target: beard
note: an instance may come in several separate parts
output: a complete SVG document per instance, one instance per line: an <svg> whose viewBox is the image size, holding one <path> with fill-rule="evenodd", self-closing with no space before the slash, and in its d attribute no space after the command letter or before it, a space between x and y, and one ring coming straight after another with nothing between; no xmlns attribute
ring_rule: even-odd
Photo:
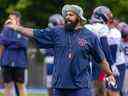
<svg viewBox="0 0 128 96"><path fill-rule="evenodd" d="M78 22L78 20L74 21L76 22L69 21L71 20L66 20L65 22L64 29L65 27L65 31L73 32L74 31L76 26Z"/></svg>
<svg viewBox="0 0 128 96"><path fill-rule="evenodd" d="M66 23L64 27L65 29L65 31L73 32L75 29L75 25L70 23Z"/></svg>

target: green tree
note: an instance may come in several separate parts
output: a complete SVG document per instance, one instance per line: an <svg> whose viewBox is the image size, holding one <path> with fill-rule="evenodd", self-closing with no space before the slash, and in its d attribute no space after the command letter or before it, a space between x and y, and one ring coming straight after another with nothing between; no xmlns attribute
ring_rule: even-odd
<svg viewBox="0 0 128 96"><path fill-rule="evenodd" d="M6 19L8 15L8 13L13 12L11 11L16 10L20 11L23 16L23 22L24 20L26 24L31 26L32 24L32 27L36 27L35 26L40 28L48 26L47 25L48 17L53 14L55 13L59 13L61 8L63 4L63 2L58 1L60 2L58 2L54 0L44 0L46 1L42 0L0 0L0 11L2 16L0 17L1 23L0 22L1 27L2 25Z"/></svg>
<svg viewBox="0 0 128 96"><path fill-rule="evenodd" d="M122 21L126 21L128 24L128 18L127 20L128 16L127 13L128 15L128 5L127 7L128 3L128 0L96 0L96 6L103 5L107 6L112 10L114 17L116 17L120 19Z"/></svg>
<svg viewBox="0 0 128 96"><path fill-rule="evenodd" d="M122 21L126 21L128 24L128 18L127 20L128 16L127 13L128 15L128 5L127 7L128 3L128 0L65 0L65 3L72 4L77 4L81 6L83 7L81 8L83 8L85 13L84 16L88 19L89 19L93 11L93 9L97 6L99 6L103 5L108 7L112 10L114 17L118 18Z"/></svg>
<svg viewBox="0 0 128 96"><path fill-rule="evenodd" d="M96 6L103 5L108 6L112 11L114 15L114 17L116 17L124 21L128 22L128 14L127 16L128 10L128 0L0 0L0 23L1 27L2 25L10 12L14 10L19 10L23 16L23 21L25 21L26 25L28 25L34 27L38 27L40 28L45 27L47 26L48 18L51 15L57 12L57 13L61 13L61 9L64 4L76 4L81 6L84 10L84 16L88 19L89 19L91 15L93 10Z"/></svg>

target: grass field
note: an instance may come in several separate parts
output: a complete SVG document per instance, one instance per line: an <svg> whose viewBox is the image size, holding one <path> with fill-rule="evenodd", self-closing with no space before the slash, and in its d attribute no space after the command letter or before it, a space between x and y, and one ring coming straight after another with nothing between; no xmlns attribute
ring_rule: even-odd
<svg viewBox="0 0 128 96"><path fill-rule="evenodd" d="M28 94L28 96L49 96L46 94Z"/></svg>
<svg viewBox="0 0 128 96"><path fill-rule="evenodd" d="M49 96L46 94L29 94L26 96ZM4 96L1 92L0 95L0 96Z"/></svg>

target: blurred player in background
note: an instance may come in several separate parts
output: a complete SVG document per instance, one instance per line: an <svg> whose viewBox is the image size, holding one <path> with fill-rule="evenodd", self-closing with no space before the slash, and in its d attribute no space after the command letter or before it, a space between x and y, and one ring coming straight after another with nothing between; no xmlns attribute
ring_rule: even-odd
<svg viewBox="0 0 128 96"><path fill-rule="evenodd" d="M104 53L106 58L110 65L110 67L113 63L113 62L109 46L108 44L107 35L109 31L109 29L107 25L106 24L109 20L112 17L110 17L106 14L112 14L109 8L105 6L99 6L95 8L92 15L90 20L90 24L86 24L85 27L90 30L95 34L97 35L101 43L101 47ZM93 84L94 82L95 93L94 91L95 96L106 96L105 88L105 84L104 80L105 78L105 74L99 65L100 64L97 64L94 60L92 63L92 80L94 81Z"/></svg>
<svg viewBox="0 0 128 96"><path fill-rule="evenodd" d="M120 87L121 91L120 89L121 95L122 96L128 96L128 24L124 23L126 22L122 22L118 24L118 29L120 30L122 39L121 41L120 48L124 56L125 61L124 59L125 63L123 64L117 65L117 66L119 70L120 76L119 76L121 83L120 81L120 85L121 89Z"/></svg>
<svg viewBox="0 0 128 96"><path fill-rule="evenodd" d="M4 82L4 96L14 96L13 91L14 85L19 90L16 90L18 96L26 96L25 90L24 79L25 69L26 69L28 65L27 58L27 48L28 42L27 38L20 34L16 32L12 29L5 26L8 24L12 24L12 23L17 25L21 25L21 14L19 12L15 11L11 13L10 14L7 20L6 21L3 29L0 36L0 43L3 47L3 51L0 55L1 55L1 66L2 74Z"/></svg>
<svg viewBox="0 0 128 96"><path fill-rule="evenodd" d="M46 75L47 73L46 77L47 75L46 79L48 91L48 95L51 96L52 96L52 76L54 65L54 52L52 48L48 48L50 49L41 49L41 53L43 53L45 57L44 58L44 63L47 64L47 70L46 70L47 72ZM59 14L54 14L50 16L49 19L48 28L53 28L59 26L64 26L64 18Z"/></svg>
<svg viewBox="0 0 128 96"><path fill-rule="evenodd" d="M111 67L112 70L117 82L115 83L117 83L117 87L113 88L115 87L112 88L108 87L108 92L107 90L108 96L120 96L120 92L122 88L123 81L122 78L123 80L122 76L124 75L124 70L125 66L124 68L125 64L124 55L123 51L121 47L121 33L119 29L117 28L118 22L119 21L117 21L112 17L109 21L108 23L107 21L107 26L108 26L110 31L109 32L107 36L108 38L108 42L110 47L112 58L112 59L114 63Z"/></svg>

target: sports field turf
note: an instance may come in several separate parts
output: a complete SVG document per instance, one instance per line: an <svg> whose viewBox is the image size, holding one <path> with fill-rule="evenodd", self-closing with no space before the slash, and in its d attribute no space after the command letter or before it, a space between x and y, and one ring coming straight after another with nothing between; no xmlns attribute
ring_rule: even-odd
<svg viewBox="0 0 128 96"><path fill-rule="evenodd" d="M28 94L28 96L49 96L46 94Z"/></svg>

